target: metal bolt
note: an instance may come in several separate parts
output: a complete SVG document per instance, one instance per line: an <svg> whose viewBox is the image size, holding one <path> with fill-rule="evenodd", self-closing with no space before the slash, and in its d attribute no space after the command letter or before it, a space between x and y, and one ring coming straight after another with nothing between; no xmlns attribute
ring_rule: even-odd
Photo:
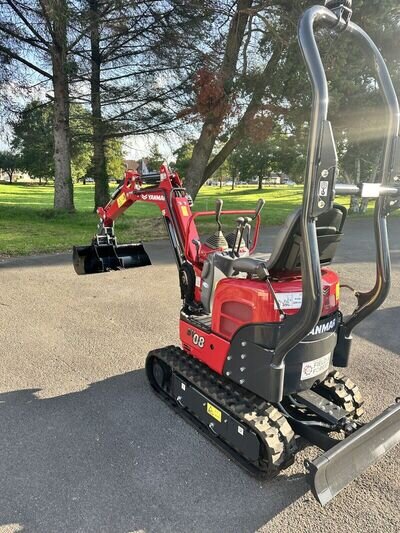
<svg viewBox="0 0 400 533"><path fill-rule="evenodd" d="M241 354L241 358L242 360L246 358L246 354L242 353L244 354Z"/></svg>
<svg viewBox="0 0 400 533"><path fill-rule="evenodd" d="M321 209L325 207L325 202L322 200L321 199L318 203L318 207Z"/></svg>
<svg viewBox="0 0 400 533"><path fill-rule="evenodd" d="M247 342L246 341L242 341L241 344L242 348L243 347L247 345Z"/></svg>
<svg viewBox="0 0 400 533"><path fill-rule="evenodd" d="M239 382L241 385L245 383L245 380L243 379L242 378Z"/></svg>
<svg viewBox="0 0 400 533"><path fill-rule="evenodd" d="M246 367L240 367L240 371L243 372L246 370Z"/></svg>
<svg viewBox="0 0 400 533"><path fill-rule="evenodd" d="M184 407L183 399L182 396L178 396L176 400L179 406Z"/></svg>
<svg viewBox="0 0 400 533"><path fill-rule="evenodd" d="M328 177L329 173L329 171L325 169L321 172L321 176L324 178Z"/></svg>
<svg viewBox="0 0 400 533"><path fill-rule="evenodd" d="M230 376L232 372L231 371L227 371L226 374L226 376Z"/></svg>
<svg viewBox="0 0 400 533"><path fill-rule="evenodd" d="M232 359L232 356L228 356L227 359L229 361L233 360Z"/></svg>

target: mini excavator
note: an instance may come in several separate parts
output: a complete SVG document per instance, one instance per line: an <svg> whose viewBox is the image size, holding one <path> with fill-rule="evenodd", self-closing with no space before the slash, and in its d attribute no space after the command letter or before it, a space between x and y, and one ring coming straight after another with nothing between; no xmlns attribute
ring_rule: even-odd
<svg viewBox="0 0 400 533"><path fill-rule="evenodd" d="M263 478L273 477L293 462L300 437L322 449L322 454L306 466L314 495L323 506L358 475L400 441L400 398L371 421L362 423L363 403L359 388L341 371L349 365L353 329L383 304L390 290L391 270L386 219L400 204L400 193L393 180L400 172L399 106L390 76L380 52L369 36L351 20L352 0L335 0L309 8L299 21L298 38L312 86L312 110L302 206L288 217L269 256L255 256L264 201L260 200L252 211L224 211L222 201L218 201L215 212L192 212L192 203L178 175L163 164L159 172L140 175L129 170L107 205L98 210L100 221L97 232L90 246L73 247L73 262L77 274L98 273L152 264L142 244L118 245L114 231L114 221L137 201L158 205L162 214L177 264L182 302L179 326L181 346L168 346L150 351L146 360L147 377L156 394L249 472ZM340 35L349 33L360 42L372 59L388 113L380 182L349 185L337 184L338 160L331 125L328 119L328 87L314 32L316 24ZM357 304L351 315L345 317L340 310L340 284L338 276L330 267L345 226L346 209L336 202L337 196L349 194L374 199L374 236L376 251L376 278L369 292L356 292ZM216 217L216 231L206 239L199 237L196 225L197 218L211 215ZM236 227L226 236L220 219L225 215L238 215Z"/></svg>

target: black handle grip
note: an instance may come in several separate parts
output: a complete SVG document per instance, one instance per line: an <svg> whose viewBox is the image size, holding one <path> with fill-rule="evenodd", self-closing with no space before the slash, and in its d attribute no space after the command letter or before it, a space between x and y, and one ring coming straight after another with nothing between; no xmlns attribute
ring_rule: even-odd
<svg viewBox="0 0 400 533"><path fill-rule="evenodd" d="M257 201L256 209L255 207L255 213L253 218L255 218L259 215L265 204L265 200L261 198Z"/></svg>

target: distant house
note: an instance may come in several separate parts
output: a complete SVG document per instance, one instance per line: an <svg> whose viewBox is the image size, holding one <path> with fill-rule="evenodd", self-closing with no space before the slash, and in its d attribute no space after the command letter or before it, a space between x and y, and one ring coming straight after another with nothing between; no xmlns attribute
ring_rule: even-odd
<svg viewBox="0 0 400 533"><path fill-rule="evenodd" d="M272 185L280 185L281 183L281 176L277 174L273 174L264 180L263 181L264 183Z"/></svg>
<svg viewBox="0 0 400 533"><path fill-rule="evenodd" d="M139 166L139 162L135 160L124 160L124 163L126 170L130 170L135 171L137 170Z"/></svg>
<svg viewBox="0 0 400 533"><path fill-rule="evenodd" d="M147 159L143 158L137 161L135 160L124 160L124 163L126 170L130 170L139 172L139 174L144 174L148 173L148 164Z"/></svg>

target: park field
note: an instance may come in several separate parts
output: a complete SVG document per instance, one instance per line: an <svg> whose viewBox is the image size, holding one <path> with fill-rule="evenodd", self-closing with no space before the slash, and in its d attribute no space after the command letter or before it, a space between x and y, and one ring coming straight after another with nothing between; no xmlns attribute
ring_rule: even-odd
<svg viewBox="0 0 400 533"><path fill-rule="evenodd" d="M57 213L52 209L53 201L53 189L51 185L44 186L25 184L0 184L0 220L1 224L0 243L0 256L24 255L68 251L75 244L88 244L95 232L98 218L93 212L94 185L75 185L75 198L76 214ZM265 198L266 203L262 215L263 226L281 224L292 210L301 204L302 186L275 186L265 187L263 191L259 191L254 187L246 186L235 189L214 187L203 187L196 199L194 207L195 211L214 210L217 197L224 199L224 209L253 209L259 197ZM152 240L166 236L160 213L157 207L137 202L116 222L116 233L120 243L135 242L139 240ZM214 231L215 225L210 218L200 225L200 232L207 234ZM234 220L226 220L224 229L229 230L234 226Z"/></svg>

